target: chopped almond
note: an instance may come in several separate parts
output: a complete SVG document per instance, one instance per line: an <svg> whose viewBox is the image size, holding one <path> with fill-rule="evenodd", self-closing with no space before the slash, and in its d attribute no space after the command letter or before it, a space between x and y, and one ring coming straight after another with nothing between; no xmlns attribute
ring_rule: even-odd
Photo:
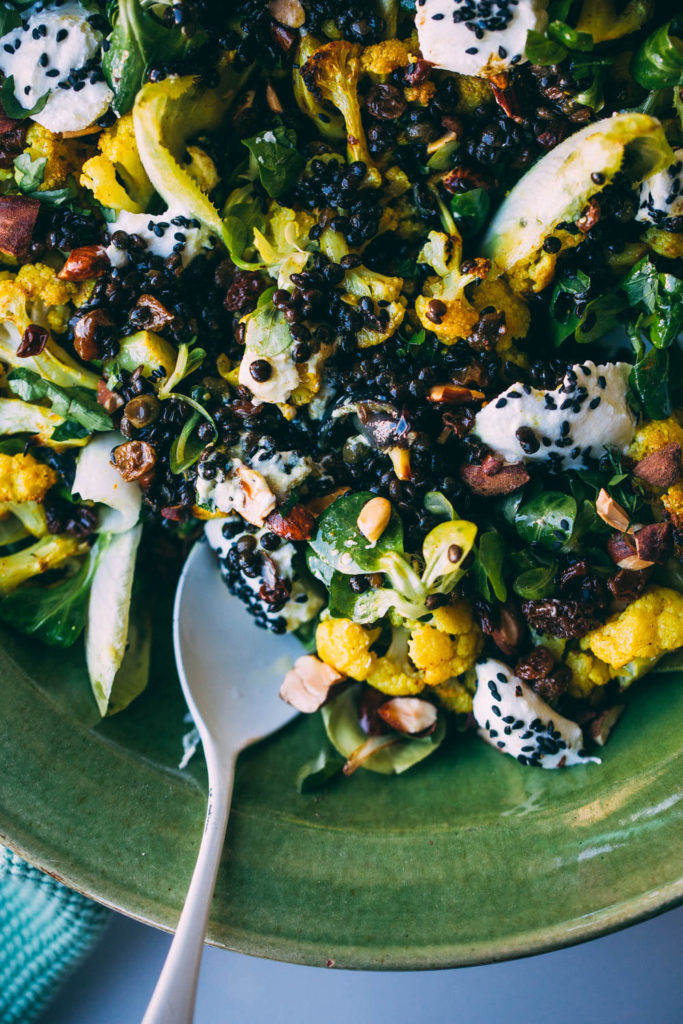
<svg viewBox="0 0 683 1024"><path fill-rule="evenodd" d="M638 461L633 469L633 475L650 485L667 488L671 486L679 479L681 472L681 446L676 442L670 442L657 451Z"/></svg>
<svg viewBox="0 0 683 1024"><path fill-rule="evenodd" d="M496 472L487 472L488 466L480 465L463 465L460 469L460 475L467 486L476 494L483 496L494 496L512 493L526 484L530 478L523 464L501 465Z"/></svg>
<svg viewBox="0 0 683 1024"><path fill-rule="evenodd" d="M600 518L608 525L624 534L629 528L630 523L629 516L620 504L614 500L603 487L599 493L596 503L596 511Z"/></svg>
<svg viewBox="0 0 683 1024"><path fill-rule="evenodd" d="M591 737L597 745L604 746L612 730L625 709L625 705L616 705L604 711L595 719L590 724L589 730Z"/></svg>
<svg viewBox="0 0 683 1024"><path fill-rule="evenodd" d="M445 384L447 385L436 385L430 388L428 397L430 401L442 404L457 405L481 401L486 397L483 392L458 385Z"/></svg>
<svg viewBox="0 0 683 1024"><path fill-rule="evenodd" d="M357 520L357 526L360 532L372 543L376 542L388 526L391 516L392 509L389 501L381 497L375 497L367 502L362 508Z"/></svg>
<svg viewBox="0 0 683 1024"><path fill-rule="evenodd" d="M266 518L274 509L276 504L276 497L270 489L264 477L258 472L244 465L238 465L235 471L242 494L241 500L236 500L234 506L236 511L248 522L259 527L263 526Z"/></svg>
<svg viewBox="0 0 683 1024"><path fill-rule="evenodd" d="M15 257L22 257L28 252L40 206L40 200L17 195L15 196L0 196L0 251Z"/></svg>
<svg viewBox="0 0 683 1024"><path fill-rule="evenodd" d="M313 655L304 655L297 659L292 669L287 672L279 692L280 698L302 713L314 713L327 701L331 688L344 680L345 676Z"/></svg>
<svg viewBox="0 0 683 1024"><path fill-rule="evenodd" d="M414 697L396 697L382 704L378 709L378 714L392 728L397 731L413 735L435 727L437 716L437 708L431 702Z"/></svg>
<svg viewBox="0 0 683 1024"><path fill-rule="evenodd" d="M289 28L296 29L300 28L304 25L306 18L305 10L300 1L301 0L270 0L268 7L270 13L273 18L281 24Z"/></svg>
<svg viewBox="0 0 683 1024"><path fill-rule="evenodd" d="M404 481L412 479L412 472L410 462L410 450L397 447L392 447L388 452L391 459L395 474L398 479Z"/></svg>
<svg viewBox="0 0 683 1024"><path fill-rule="evenodd" d="M633 554L622 559L616 564L621 568L633 571L637 571L649 568L655 565L653 561L641 559L637 554Z"/></svg>
<svg viewBox="0 0 683 1024"><path fill-rule="evenodd" d="M105 411L111 415L115 411L123 406L124 402L121 396L110 390L101 378L97 384L97 402L102 405Z"/></svg>
<svg viewBox="0 0 683 1024"><path fill-rule="evenodd" d="M339 487L327 494L306 503L306 509L316 518L336 501L336 499L349 492L350 488L347 486L343 487Z"/></svg>

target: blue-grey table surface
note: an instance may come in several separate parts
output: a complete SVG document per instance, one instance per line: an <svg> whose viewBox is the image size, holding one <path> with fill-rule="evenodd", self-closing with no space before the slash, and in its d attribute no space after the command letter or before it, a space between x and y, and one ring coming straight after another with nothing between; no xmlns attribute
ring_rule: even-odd
<svg viewBox="0 0 683 1024"><path fill-rule="evenodd" d="M683 932L683 907L622 931L569 949L507 963L455 970L395 973L351 972L287 965L207 948L204 957L195 1024L416 1024L451 1024L675 1024L683 1022L681 955ZM74 974L41 1020L41 1024L136 1024L140 1021L171 939L163 933L116 915L98 949Z"/></svg>

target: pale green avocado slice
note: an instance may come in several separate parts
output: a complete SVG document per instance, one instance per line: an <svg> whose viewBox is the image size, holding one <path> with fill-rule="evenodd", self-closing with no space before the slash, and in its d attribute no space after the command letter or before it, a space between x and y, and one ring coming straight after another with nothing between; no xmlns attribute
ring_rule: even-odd
<svg viewBox="0 0 683 1024"><path fill-rule="evenodd" d="M214 89L201 88L192 76L172 76L157 83L148 83L138 93L133 111L133 116L136 141L141 161L153 186L169 207L181 209L186 216L195 217L209 230L222 238L223 224L219 212L182 165L186 152L186 141L202 132L216 130L220 125L245 77L226 72L219 86Z"/></svg>
<svg viewBox="0 0 683 1024"><path fill-rule="evenodd" d="M493 218L483 242L483 254L492 261L493 273L501 275L520 263L532 263L544 240L560 222L575 222L590 199L612 180L618 171L624 170L636 185L646 177L676 161L661 124L656 118L636 112L625 112L588 125L559 145L540 160L512 189Z"/></svg>

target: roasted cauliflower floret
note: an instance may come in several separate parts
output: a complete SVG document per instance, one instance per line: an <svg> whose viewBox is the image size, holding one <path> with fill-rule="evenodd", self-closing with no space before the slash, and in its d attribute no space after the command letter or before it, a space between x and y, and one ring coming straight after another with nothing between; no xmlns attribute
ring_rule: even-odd
<svg viewBox="0 0 683 1024"><path fill-rule="evenodd" d="M425 687L425 681L421 673L411 669L409 665L400 663L386 655L377 659L373 668L368 675L366 680L372 687L389 696L412 696L421 692Z"/></svg>
<svg viewBox="0 0 683 1024"><path fill-rule="evenodd" d="M530 324L530 314L528 305L522 297L514 293L502 278L485 280L473 291L472 304L479 313L488 306L493 306L500 312L505 314L506 333L504 337L505 343L502 347L507 348L512 340L525 338L528 332ZM501 347L500 342L497 347Z"/></svg>
<svg viewBox="0 0 683 1024"><path fill-rule="evenodd" d="M662 504L676 531L683 531L683 487L680 483L676 483L669 488L661 497Z"/></svg>
<svg viewBox="0 0 683 1024"><path fill-rule="evenodd" d="M383 78L399 68L406 66L414 59L407 44L397 39L389 39L369 46L364 49L361 58L361 67L363 72Z"/></svg>
<svg viewBox="0 0 683 1024"><path fill-rule="evenodd" d="M52 468L38 461L30 454L19 454L12 456L0 453L0 503L9 502L42 502L46 493L57 481L57 474Z"/></svg>
<svg viewBox="0 0 683 1024"><path fill-rule="evenodd" d="M54 536L47 536L18 552L0 558L0 596L4 596L31 578L52 569L61 567L68 559L87 551L87 544L68 534L59 534Z"/></svg>
<svg viewBox="0 0 683 1024"><path fill-rule="evenodd" d="M132 114L127 114L102 133L99 140L100 153L83 164L80 180L81 185L91 190L98 201L105 207L136 213L144 212L154 190L141 162L137 147Z"/></svg>
<svg viewBox="0 0 683 1024"><path fill-rule="evenodd" d="M427 279L423 294L416 299L415 310L423 327L433 332L445 344L453 344L460 338L467 338L478 319L478 313L465 294L466 288L486 275L489 267L488 261L474 261L474 269L466 273L461 272L462 250L462 240L459 234L449 235L442 232L430 231L428 240L418 256L418 262L427 263L435 270L438 276Z"/></svg>
<svg viewBox="0 0 683 1024"><path fill-rule="evenodd" d="M45 158L46 162L44 169L42 184L38 187L38 191L58 189L65 186L69 176L79 165L76 140L64 140L44 127L34 122L29 129L26 136L26 150L32 160Z"/></svg>
<svg viewBox="0 0 683 1024"><path fill-rule="evenodd" d="M604 686L614 675L614 671L605 662L600 660L587 651L569 651L567 655L565 661L572 674L572 678L569 687L569 694L576 698L587 698L596 687Z"/></svg>
<svg viewBox="0 0 683 1024"><path fill-rule="evenodd" d="M359 681L364 681L375 666L378 657L369 650L380 634L380 629L368 629L348 619L340 618L330 618L319 622L316 633L317 654L322 661L346 675Z"/></svg>
<svg viewBox="0 0 683 1024"><path fill-rule="evenodd" d="M0 319L9 319L22 331L31 323L39 323L59 333L64 331L70 314L68 303L79 294L78 286L71 282L63 281L58 278L54 269L42 263L26 264L15 274L7 272L0 275Z"/></svg>
<svg viewBox="0 0 683 1024"><path fill-rule="evenodd" d="M588 633L582 642L600 660L617 669L636 659L644 658L651 659L683 646L683 595L671 589L657 586L651 588L619 614L611 618L602 626Z"/></svg>
<svg viewBox="0 0 683 1024"><path fill-rule="evenodd" d="M667 419L650 421L639 427L631 444L628 453L631 458L639 460L659 450L671 442L675 442L683 446L683 428L675 418L671 417Z"/></svg>
<svg viewBox="0 0 683 1024"><path fill-rule="evenodd" d="M459 676L472 667L483 646L483 638L480 630L475 622L469 605L464 600L458 603L435 610L429 623L416 625L411 632L409 643L410 659L423 674L426 684L433 686L444 683L451 678Z"/></svg>
<svg viewBox="0 0 683 1024"><path fill-rule="evenodd" d="M381 175L371 158L362 121L357 88L362 69L361 60L362 48L345 40L334 40L323 45L310 56L301 70L301 78L309 91L317 101L327 101L340 111L344 119L347 139L347 157L350 162L361 161L366 165L365 183L376 188L381 184Z"/></svg>
<svg viewBox="0 0 683 1024"><path fill-rule="evenodd" d="M433 687L433 692L437 697L440 703L446 710L458 713L471 713L473 706L473 695L462 682L456 679L450 679L445 682Z"/></svg>

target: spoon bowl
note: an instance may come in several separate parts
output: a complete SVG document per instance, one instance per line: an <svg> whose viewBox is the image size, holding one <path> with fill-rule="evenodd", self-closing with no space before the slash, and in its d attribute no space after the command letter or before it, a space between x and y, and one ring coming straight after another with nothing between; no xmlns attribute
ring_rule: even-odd
<svg viewBox="0 0 683 1024"><path fill-rule="evenodd" d="M228 820L236 759L239 751L281 727L297 713L278 697L279 684L302 648L293 636L277 636L258 628L242 604L229 594L208 544L199 541L186 561L177 587L173 619L174 650L182 689L202 742L208 772L209 792L204 832L186 901L165 963L142 1024L192 1024L204 938Z"/></svg>

